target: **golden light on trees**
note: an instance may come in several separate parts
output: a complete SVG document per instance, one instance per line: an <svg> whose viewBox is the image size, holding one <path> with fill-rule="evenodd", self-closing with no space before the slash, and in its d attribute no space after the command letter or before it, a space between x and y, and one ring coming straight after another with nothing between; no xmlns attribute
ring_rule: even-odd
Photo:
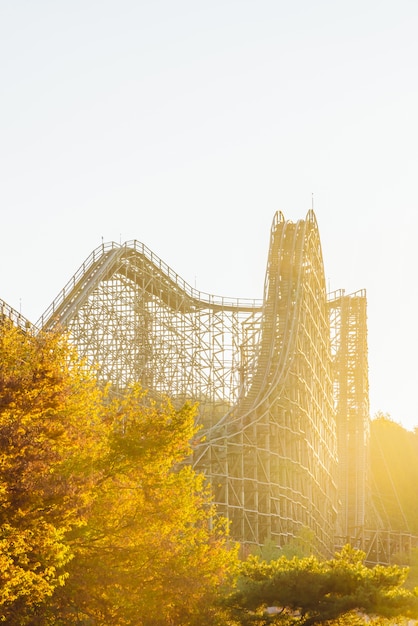
<svg viewBox="0 0 418 626"><path fill-rule="evenodd" d="M182 624L193 624L197 616L206 613L209 621L215 614L215 600L232 572L236 558L236 548L230 545L225 523L218 519L202 476L197 475L184 461L191 452L190 443L194 433L195 408L188 405L176 411L169 401L153 402L138 386L133 386L122 399L111 400L106 391L97 386L94 376L80 364L64 338L50 332L34 336L5 323L0 328L0 582L0 617L9 624L142 624L175 623L181 613Z"/></svg>

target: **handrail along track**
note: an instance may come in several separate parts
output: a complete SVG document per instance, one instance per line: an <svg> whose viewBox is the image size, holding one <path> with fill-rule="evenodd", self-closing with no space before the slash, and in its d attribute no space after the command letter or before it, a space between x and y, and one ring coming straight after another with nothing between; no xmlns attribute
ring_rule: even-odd
<svg viewBox="0 0 418 626"><path fill-rule="evenodd" d="M327 300L319 232L313 210L302 221L290 222L278 211L272 222L263 300L227 298L204 293L192 287L142 243L135 240L120 245L113 242L96 247L34 326L42 330L62 329L67 331L82 357L98 367L98 379L112 384L114 391L123 391L130 382L139 381L155 395L168 394L175 402L198 401L205 440L195 448L194 463L211 481L218 509L231 520L232 535L246 545L259 545L271 539L281 546L306 526L315 534L318 553L332 554L336 529L348 524L347 510L341 513L340 488L348 479L348 469L338 476L338 439L344 419L344 399L350 394L350 407L366 430L368 421L367 348L365 341L365 292L346 297L343 291ZM358 513L353 523L363 520L366 493L357 486L354 497L348 490L342 502L343 509L354 505ZM350 356L355 348L352 343L341 350L346 337L352 338L354 328L366 359L356 374L357 362ZM27 329L27 322L13 311L6 314ZM361 384L361 408L353 400ZM366 459L362 455L358 461L357 479ZM342 394L347 375L353 387Z"/></svg>

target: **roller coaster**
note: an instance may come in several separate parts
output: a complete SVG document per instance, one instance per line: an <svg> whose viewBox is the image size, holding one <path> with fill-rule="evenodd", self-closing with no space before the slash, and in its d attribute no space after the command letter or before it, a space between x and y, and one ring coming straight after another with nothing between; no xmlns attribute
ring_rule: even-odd
<svg viewBox="0 0 418 626"><path fill-rule="evenodd" d="M369 418L366 291L346 295L343 289L327 296L320 238L315 214L311 209L304 220L286 221L282 213L276 213L272 223L263 298L259 300L234 299L210 295L193 288L141 242L104 243L92 252L33 328L37 330L66 329L82 357L98 367L98 378L120 394L134 380L157 396L168 395L175 403L198 402L201 437L194 449L193 463L210 481L218 511L230 520L232 536L249 549L272 541L282 547L306 528L313 534L319 554L332 555L340 537L375 546L381 562L389 561L389 550L375 533L365 538L367 493ZM0 300L0 313L25 330L32 326L26 319Z"/></svg>

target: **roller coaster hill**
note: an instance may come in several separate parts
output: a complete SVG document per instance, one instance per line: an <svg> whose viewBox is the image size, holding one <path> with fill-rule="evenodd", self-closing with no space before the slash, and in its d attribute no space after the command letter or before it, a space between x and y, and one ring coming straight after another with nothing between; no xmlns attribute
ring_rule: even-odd
<svg viewBox="0 0 418 626"><path fill-rule="evenodd" d="M320 238L315 214L311 209L304 220L287 221L280 212L275 214L271 229L263 298L259 300L233 299L206 294L191 287L149 249L137 241L103 244L94 250L35 325L0 300L0 312L26 331L66 329L82 357L99 366L99 378L121 393L132 381L139 381L150 393L169 396L176 402L197 401L204 436L194 451L194 466L210 480L218 510L230 520L232 536L246 549L272 542L281 547L308 529L319 553L327 557L346 542L365 551L369 562L391 563L393 554L410 550L417 542L408 534L396 534L382 528L371 513L368 464L369 416L366 292L362 290L348 295L342 290L327 295Z"/></svg>

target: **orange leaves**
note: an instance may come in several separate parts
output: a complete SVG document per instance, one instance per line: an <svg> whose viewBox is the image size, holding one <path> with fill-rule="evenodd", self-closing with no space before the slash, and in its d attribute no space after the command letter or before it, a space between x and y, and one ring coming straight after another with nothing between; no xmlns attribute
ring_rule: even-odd
<svg viewBox="0 0 418 626"><path fill-rule="evenodd" d="M86 464L87 453L94 459L98 455L95 449L103 438L100 416L102 402L93 378L81 369L64 339L52 334L36 336L26 335L6 322L0 328L0 559L3 564L0 589L1 617L12 624L12 616L17 615L15 623L24 624L24 614L53 594L55 588L63 584L66 577L65 567L72 555L66 536L71 529L77 527L85 516L94 475L91 460Z"/></svg>
<svg viewBox="0 0 418 626"><path fill-rule="evenodd" d="M97 624L107 625L111 619L118 624L188 624L201 619L202 606L211 603L228 577L237 554L229 549L226 528L216 523L209 490L205 487L203 477L196 474L189 465L183 463L190 452L190 441L194 434L195 407L185 406L176 411L168 400L154 402L139 387L133 386L123 398L114 403L111 409L115 416L115 428L110 437L110 449L106 462L106 477L98 486L89 521L84 531L89 540L70 565L71 576L66 588L67 592L74 583L74 592L80 600L81 589L76 590L77 581L88 581L93 592L85 600L84 611L91 619L94 613ZM103 614L102 622L97 616L100 607Z"/></svg>
<svg viewBox="0 0 418 626"><path fill-rule="evenodd" d="M89 622L98 625L200 624L203 606L210 606L232 570L236 557L236 549L229 550L226 528L217 522L209 490L187 463L196 429L195 424L196 407L187 405L177 410L169 400L154 401L138 386L132 386L122 398L111 399L96 384L94 376L80 363L64 337L52 334L26 335L6 323L0 330L0 619L13 626L36 623L45 624Z"/></svg>

